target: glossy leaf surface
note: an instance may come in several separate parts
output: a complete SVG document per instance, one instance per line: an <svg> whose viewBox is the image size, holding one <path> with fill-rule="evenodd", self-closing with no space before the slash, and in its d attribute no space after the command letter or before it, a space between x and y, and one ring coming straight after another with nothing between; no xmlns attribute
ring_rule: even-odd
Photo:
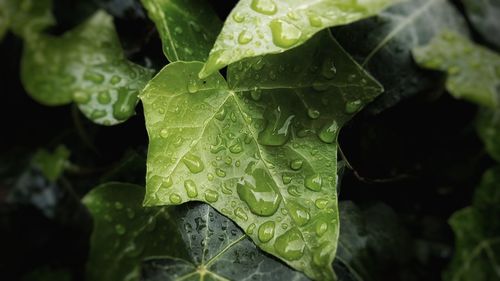
<svg viewBox="0 0 500 281"><path fill-rule="evenodd" d="M180 61L204 61L208 56L208 54L220 30L222 23L210 6L208 1L190 0L142 0L143 5L147 9L149 16L155 23L158 31L162 40L164 53L170 62Z"/></svg>
<svg viewBox="0 0 500 281"><path fill-rule="evenodd" d="M440 83L440 75L433 75L418 68L412 59L411 50L415 47L426 44L444 29L453 30L464 35L468 33L465 20L449 1L443 0L411 0L400 3L390 7L374 17L345 26L337 27L333 30L334 36L345 49L385 87L385 92L366 109L377 114L404 99L430 89L434 90L436 84Z"/></svg>
<svg viewBox="0 0 500 281"><path fill-rule="evenodd" d="M476 280L480 281L497 280L500 278L500 262L498 259L498 253L500 253L500 215L500 168L498 166L487 171L475 193L472 206L461 210L455 213L451 218L449 222L453 229L455 234L455 239L456 251L451 264L443 279L449 281L457 281Z"/></svg>
<svg viewBox="0 0 500 281"><path fill-rule="evenodd" d="M203 69L200 73L200 77L205 77L230 64L245 58L268 54L280 53L303 44L316 33L325 28L346 24L374 15L397 1L391 0L348 1L334 0L307 1L299 0L287 1L279 0L240 0L228 17L210 53L209 58Z"/></svg>
<svg viewBox="0 0 500 281"><path fill-rule="evenodd" d="M239 66L229 70L231 90L219 74L200 80L196 77L202 63L173 63L164 68L147 86L141 96L144 105L149 139L146 205L174 205L193 200L207 202L237 223L260 248L280 258L293 267L316 279L333 279L330 265L334 257L338 232L338 219L336 195L336 138L341 126L366 103L380 93L381 87L357 65L327 36L319 36L303 47L311 51L308 65L317 69L314 75L307 67L292 74L281 71L282 63L293 63L293 53L283 54L281 58L266 57L261 73L263 78L270 75L267 71L275 69L276 80L262 79L253 91L246 91L244 82L256 72L252 67L242 68L240 72L232 74ZM331 60L335 56L339 77L331 76ZM321 66L328 77L322 76L319 72ZM351 77L352 85L341 78ZM330 55L325 63L322 55ZM295 54L303 54L305 50L299 50ZM317 79L309 79L315 75Z"/></svg>
<svg viewBox="0 0 500 281"><path fill-rule="evenodd" d="M413 54L418 64L424 68L443 71L447 73L446 89L454 96L459 99L464 99L486 107L495 108L500 105L498 99L500 92L500 55L473 43L467 39L453 32L445 31L431 41L428 45L414 49Z"/></svg>
<svg viewBox="0 0 500 281"><path fill-rule="evenodd" d="M481 34L484 39L494 45L498 48L500 48L500 38L498 35L500 28L500 2L496 0L462 0L468 17L477 31Z"/></svg>
<svg viewBox="0 0 500 281"><path fill-rule="evenodd" d="M103 12L98 12L81 25L59 37L40 35L26 42L22 61L21 78L28 93L37 101L45 105L60 105L76 102L83 114L96 123L106 125L113 125L124 121L135 114L135 106L138 101L137 94L142 88L152 75L151 71L128 61L124 56L110 16Z"/></svg>

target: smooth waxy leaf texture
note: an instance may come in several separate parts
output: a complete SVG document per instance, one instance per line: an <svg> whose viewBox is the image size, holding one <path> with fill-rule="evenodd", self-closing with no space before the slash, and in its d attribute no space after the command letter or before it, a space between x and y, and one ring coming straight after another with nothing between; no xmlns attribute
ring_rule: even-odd
<svg viewBox="0 0 500 281"><path fill-rule="evenodd" d="M500 2L496 0L462 0L468 17L477 31L481 34L484 39L494 45L498 48L500 48L500 37L497 35L500 31Z"/></svg>
<svg viewBox="0 0 500 281"><path fill-rule="evenodd" d="M304 1L300 0L287 1L279 0L240 0L228 17L203 69L200 73L200 77L205 77L225 66L245 58L267 54L280 53L303 44L316 33L326 28L350 23L376 14L389 5L398 1L396 0L341 1L337 0Z"/></svg>
<svg viewBox="0 0 500 281"><path fill-rule="evenodd" d="M455 97L459 99L464 99L486 107L495 108L499 106L498 96L500 93L500 55L480 46L476 45L467 39L453 32L445 31L431 41L428 45L414 49L413 54L418 64L425 68L436 70L445 71L448 75L446 83L447 90Z"/></svg>
<svg viewBox="0 0 500 281"><path fill-rule="evenodd" d="M44 149L37 151L33 158L33 162L35 166L39 168L47 179L52 182L56 181L63 172L69 158L70 152L65 146L61 145L56 148L52 153Z"/></svg>
<svg viewBox="0 0 500 281"><path fill-rule="evenodd" d="M456 212L451 218L449 222L455 233L455 239L456 251L451 264L443 279L447 281L459 281L474 280L483 281L500 279L500 261L498 257L500 250L500 167L496 167L486 172L475 194L472 206Z"/></svg>
<svg viewBox="0 0 500 281"><path fill-rule="evenodd" d="M334 277L330 266L334 256L338 234L338 219L336 195L336 137L341 126L366 103L380 93L381 87L344 53L342 49L327 36L318 36L295 52L282 54L280 58L265 57L262 64L249 62L246 68L242 65L229 69L230 89L219 73L200 81L196 76L203 64L177 62L167 66L150 82L141 95L145 110L146 122L150 140L148 159L146 205L180 204L192 200L207 202L237 223L259 247L318 280L329 280ZM245 83L259 73L262 79L252 84L252 92L247 89ZM293 68L293 62L302 67L293 72L284 72L286 64ZM242 66L240 73L232 72ZM335 75L334 65L339 75Z"/></svg>
<svg viewBox="0 0 500 281"><path fill-rule="evenodd" d="M174 231L166 208L143 208L141 202L144 192L144 188L135 185L120 183L107 183L95 188L83 198L83 202L89 210L93 218L94 226L91 238L91 247L88 260L86 278L88 280L115 281L125 281L139 280L140 272L140 265L143 258L149 256L162 255L168 253L176 253L181 257L183 252L176 246L181 242L180 238L169 234Z"/></svg>
<svg viewBox="0 0 500 281"><path fill-rule="evenodd" d="M372 112L378 113L396 104L401 100L426 90L433 90L441 77L419 69L412 59L411 50L416 47L427 43L444 29L453 30L465 35L468 33L465 21L461 15L448 0L410 0L393 6L383 11L374 17L348 25L335 28L333 32L335 37L344 48L384 86L385 90L383 94L366 109Z"/></svg>
<svg viewBox="0 0 500 281"><path fill-rule="evenodd" d="M485 148L491 157L500 162L500 111L486 108L481 108L478 113L476 126L479 136L482 140L485 145Z"/></svg>
<svg viewBox="0 0 500 281"><path fill-rule="evenodd" d="M208 56L209 50L213 45L222 25L220 20L210 6L208 1L190 0L142 0L143 5L148 11L149 16L155 23L163 44L163 50L169 61L173 62L178 61L204 61Z"/></svg>
<svg viewBox="0 0 500 281"><path fill-rule="evenodd" d="M98 12L89 19L74 29L59 37L55 37L47 35L39 35L27 41L22 60L21 78L28 93L37 101L46 105L61 105L76 102L83 114L96 123L106 125L113 125L124 121L135 114L134 110L138 100L137 95L152 75L151 71L128 61L123 54L111 17L103 12Z"/></svg>
<svg viewBox="0 0 500 281"><path fill-rule="evenodd" d="M87 271L87 280L161 280L176 280L184 275L185 280L242 280L246 278L254 280L308 280L305 276L272 259L259 250L241 230L228 219L221 215L205 204L191 204L173 208L157 207L143 208L141 202L145 189L135 185L117 183L108 183L93 190L83 200L89 209L94 219L94 229L90 255Z"/></svg>

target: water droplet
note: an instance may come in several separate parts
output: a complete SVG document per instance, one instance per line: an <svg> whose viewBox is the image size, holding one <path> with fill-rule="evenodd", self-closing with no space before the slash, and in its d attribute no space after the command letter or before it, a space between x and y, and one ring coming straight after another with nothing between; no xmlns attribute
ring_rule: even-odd
<svg viewBox="0 0 500 281"><path fill-rule="evenodd" d="M258 232L258 239L263 243L265 243L269 241L274 237L275 229L275 222L273 221L269 221L265 222L259 227Z"/></svg>
<svg viewBox="0 0 500 281"><path fill-rule="evenodd" d="M321 72L324 78L329 79L327 80L332 79L335 77L337 70L333 60L333 58L327 58L322 65L322 72Z"/></svg>
<svg viewBox="0 0 500 281"><path fill-rule="evenodd" d="M319 139L326 143L333 143L336 139L338 131L338 125L336 121L332 120L331 122L324 125L320 131L318 135Z"/></svg>
<svg viewBox="0 0 500 281"><path fill-rule="evenodd" d="M229 184L225 183L223 185L222 183L221 189L222 193L223 193L227 195L231 195L232 193L231 186L230 188Z"/></svg>
<svg viewBox="0 0 500 281"><path fill-rule="evenodd" d="M97 99L99 103L105 105L105 104L109 104L111 102L111 98L109 92L107 91L102 91L100 92L99 93Z"/></svg>
<svg viewBox="0 0 500 281"><path fill-rule="evenodd" d="M292 20L296 20L300 19L298 14L292 11L291 11L287 13L287 17Z"/></svg>
<svg viewBox="0 0 500 281"><path fill-rule="evenodd" d="M298 43L301 37L302 33L296 26L280 19L271 21L270 26L272 34L273 42L276 46L283 48L289 48Z"/></svg>
<svg viewBox="0 0 500 281"><path fill-rule="evenodd" d="M90 96L88 93L81 91L75 91L73 94L73 99L76 103L80 104L84 104L89 102L90 100Z"/></svg>
<svg viewBox="0 0 500 281"><path fill-rule="evenodd" d="M289 213L294 221L296 222L298 226L301 226L305 224L309 221L310 217L310 215L307 209L298 203L291 201L287 201L287 206Z"/></svg>
<svg viewBox="0 0 500 281"><path fill-rule="evenodd" d="M196 93L199 89L198 90L198 85L197 80L193 79L190 79L188 82L187 87L187 91L191 94L192 94Z"/></svg>
<svg viewBox="0 0 500 281"><path fill-rule="evenodd" d="M267 15L274 15L277 11L277 7L273 0L252 0L251 5L250 5L253 10L259 13L260 13Z"/></svg>
<svg viewBox="0 0 500 281"><path fill-rule="evenodd" d="M327 204L328 206L329 201L326 199L324 199L320 198L315 201L315 205L318 209L322 209L326 208Z"/></svg>
<svg viewBox="0 0 500 281"><path fill-rule="evenodd" d="M222 121L224 120L227 114L227 112L225 108L226 107L222 107L219 112L217 112L215 116L214 116L217 120Z"/></svg>
<svg viewBox="0 0 500 281"><path fill-rule="evenodd" d="M202 172L204 169L204 165L200 158L194 154L188 153L182 158L182 161L187 168L188 168L191 173L196 174Z"/></svg>
<svg viewBox="0 0 500 281"><path fill-rule="evenodd" d="M356 101L351 101L347 102L345 108L345 112L349 114L352 114L360 110L362 105L362 101L360 100L354 100Z"/></svg>
<svg viewBox="0 0 500 281"><path fill-rule="evenodd" d="M116 224L118 225L115 225L115 229L116 233L120 235L124 235L126 232L126 230L124 226L120 224Z"/></svg>
<svg viewBox="0 0 500 281"><path fill-rule="evenodd" d="M322 220L319 220L316 224L315 231L318 236L323 236L328 229L328 224Z"/></svg>
<svg viewBox="0 0 500 281"><path fill-rule="evenodd" d="M110 83L113 85L115 85L119 83L120 81L121 83L122 78L116 75L113 75L110 80Z"/></svg>
<svg viewBox="0 0 500 281"><path fill-rule="evenodd" d="M182 202L182 198L178 194L174 193L169 196L170 203L171 202L173 204L178 204Z"/></svg>
<svg viewBox="0 0 500 281"><path fill-rule="evenodd" d="M208 189L205 192L205 200L210 203L213 203L217 201L219 196L218 192L214 190Z"/></svg>
<svg viewBox="0 0 500 281"><path fill-rule="evenodd" d="M244 21L245 19L245 15L243 15L243 14L239 12L234 12L236 13L233 13L232 17L235 22L240 23Z"/></svg>
<svg viewBox="0 0 500 281"><path fill-rule="evenodd" d="M294 227L277 238L275 242L274 247L280 256L281 256L287 260L291 261L300 259L304 255L305 243L299 230Z"/></svg>
<svg viewBox="0 0 500 281"><path fill-rule="evenodd" d="M312 119L315 119L319 118L320 114L320 113L317 109L311 108L309 108L307 114L308 112L308 116Z"/></svg>
<svg viewBox="0 0 500 281"><path fill-rule="evenodd" d="M128 90L124 88L120 88L118 91L118 97L117 101L113 104L113 116L118 120L125 120L133 115L135 111L135 106L138 101L137 97L133 94L128 92Z"/></svg>
<svg viewBox="0 0 500 281"><path fill-rule="evenodd" d="M229 147L230 152L236 154L241 153L243 151L243 147L242 146L241 141L238 140L237 142Z"/></svg>
<svg viewBox="0 0 500 281"><path fill-rule="evenodd" d="M328 246L327 242L326 242L322 244L317 248L313 249L313 261L315 265L321 266L325 265L329 263L329 257L331 253L331 247Z"/></svg>
<svg viewBox="0 0 500 281"><path fill-rule="evenodd" d="M160 132L160 136L163 138L168 138L169 134L168 133L168 129L162 129Z"/></svg>
<svg viewBox="0 0 500 281"><path fill-rule="evenodd" d="M291 183L292 179L292 177L288 175L283 174L282 176L282 180L284 184L288 184Z"/></svg>
<svg viewBox="0 0 500 281"><path fill-rule="evenodd" d="M174 30L176 33L181 34L182 34L183 31L181 27L180 26L176 26Z"/></svg>
<svg viewBox="0 0 500 281"><path fill-rule="evenodd" d="M303 160L301 159L294 159L296 160L292 160L290 164L290 168L293 170L299 170L301 169L303 164Z"/></svg>
<svg viewBox="0 0 500 281"><path fill-rule="evenodd" d="M264 145L275 146L280 146L286 143L289 139L291 130L290 129L292 122L296 115L292 115L286 110L280 106L276 107L265 111L264 115L267 121L267 124L264 130L259 133L258 139L259 143Z"/></svg>
<svg viewBox="0 0 500 281"><path fill-rule="evenodd" d="M318 16L313 14L310 14L308 17L309 23L311 26L316 27L322 27L323 25L322 19Z"/></svg>
<svg viewBox="0 0 500 281"><path fill-rule="evenodd" d="M104 77L102 74L90 71L86 71L83 78L88 81L98 84L100 84L104 81Z"/></svg>
<svg viewBox="0 0 500 281"><path fill-rule="evenodd" d="M241 219L245 221L249 220L248 219L248 217L244 210L241 208L239 207L234 210L235 217L236 216Z"/></svg>
<svg viewBox="0 0 500 281"><path fill-rule="evenodd" d="M197 187L194 181L189 179L184 181L184 187L188 196L188 197L193 198L197 196L198 194Z"/></svg>
<svg viewBox="0 0 500 281"><path fill-rule="evenodd" d="M295 197L297 197L301 196L302 193L299 187L294 185L293 185L289 187L288 186L287 192L291 195Z"/></svg>
<svg viewBox="0 0 500 281"><path fill-rule="evenodd" d="M226 172L223 170L219 168L216 168L216 175L219 177L224 177L226 176Z"/></svg>
<svg viewBox="0 0 500 281"><path fill-rule="evenodd" d="M90 117L94 120L105 117L107 114L108 113L104 110L94 110L91 115Z"/></svg>
<svg viewBox="0 0 500 281"><path fill-rule="evenodd" d="M256 227L256 225L257 224L253 223L249 225L246 231L247 234L251 235L253 234Z"/></svg>
<svg viewBox="0 0 500 281"><path fill-rule="evenodd" d="M281 198L277 192L278 187L275 185L274 181L268 173L263 169L258 168L253 171L252 175L241 179L237 184L237 192L241 200L243 200L248 206L251 212L258 215L265 216L271 216L276 212L281 202Z"/></svg>
<svg viewBox="0 0 500 281"><path fill-rule="evenodd" d="M251 40L252 42L253 37L251 33L245 30L244 30L242 31L241 31L238 37L238 43L243 45L249 43Z"/></svg>
<svg viewBox="0 0 500 281"><path fill-rule="evenodd" d="M322 179L320 175L318 174L312 174L314 175L307 176L304 181L304 183L305 187L313 191L320 191L322 186Z"/></svg>

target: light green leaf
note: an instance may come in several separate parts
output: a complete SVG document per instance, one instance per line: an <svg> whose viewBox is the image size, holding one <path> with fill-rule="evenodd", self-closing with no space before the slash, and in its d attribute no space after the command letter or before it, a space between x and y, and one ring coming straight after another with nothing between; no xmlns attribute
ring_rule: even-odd
<svg viewBox="0 0 500 281"><path fill-rule="evenodd" d="M308 280L305 276L272 259L259 250L237 226L205 204L187 204L177 207L145 208L141 206L141 199L144 194L144 187L119 183L108 183L94 189L83 200L89 209L94 219L94 229L91 240L91 248L87 270L87 280L115 281L132 280L166 280L174 280L182 275L190 275L193 280L215 278L215 280L242 280L246 278L257 278L251 280Z"/></svg>
<svg viewBox="0 0 500 281"><path fill-rule="evenodd" d="M500 168L498 166L486 172L479 186L476 191L474 198L473 205L457 212L452 216L449 222L455 233L455 254L449 268L445 273L443 279L447 281L467 281L472 280L483 281L496 280L500 279L500 261L498 255L500 251L500 207Z"/></svg>
<svg viewBox="0 0 500 281"><path fill-rule="evenodd" d="M491 157L500 162L500 110L494 110L487 108L480 108L477 118L476 126L478 134L481 139L485 145L485 148Z"/></svg>
<svg viewBox="0 0 500 281"><path fill-rule="evenodd" d="M485 40L493 44L498 48L500 48L500 36L498 36L500 29L500 1L496 0L462 0L468 17L475 28L482 36Z"/></svg>
<svg viewBox="0 0 500 281"><path fill-rule="evenodd" d="M385 92L366 109L377 114L404 99L425 91L433 90L441 80L441 75L422 70L415 64L410 51L417 46L427 44L433 37L444 29L453 30L461 34L468 35L467 25L463 17L448 0L410 0L390 7L374 17L348 25L337 27L333 29L334 36L345 49L385 87Z"/></svg>
<svg viewBox="0 0 500 281"><path fill-rule="evenodd" d="M149 16L155 23L163 44L163 50L169 61L173 62L178 61L204 61L208 56L210 49L213 45L222 25L220 20L207 1L193 0L141 0L144 6L148 12Z"/></svg>
<svg viewBox="0 0 500 281"><path fill-rule="evenodd" d="M413 54L418 64L423 67L429 69L445 71L448 75L446 83L447 90L457 99L464 99L486 107L495 108L500 106L498 98L500 94L500 55L473 43L467 39L451 31L445 31L433 39L428 45L414 49Z"/></svg>
<svg viewBox="0 0 500 281"><path fill-rule="evenodd" d="M40 35L26 42L21 65L21 76L25 89L35 100L45 105L60 105L76 102L83 114L96 123L106 125L113 125L124 121L135 114L134 108L138 101L137 95L152 75L151 71L128 61L123 54L111 17L103 12L98 12L89 19L74 29L59 37L55 37L48 35Z"/></svg>
<svg viewBox="0 0 500 281"><path fill-rule="evenodd" d="M10 5L10 10L7 10L7 13L11 13L10 18L10 26L12 31L17 35L24 38L25 40L29 40L33 38L43 30L55 24L55 20L52 14L52 0L3 0L7 1L7 5Z"/></svg>
<svg viewBox="0 0 500 281"><path fill-rule="evenodd" d="M52 153L44 149L37 151L32 160L34 165L39 168L45 177L50 181L55 182L60 176L63 172L68 160L70 155L70 151L64 146L60 144Z"/></svg>
<svg viewBox="0 0 500 281"><path fill-rule="evenodd" d="M268 54L276 54L301 45L318 32L326 28L350 23L376 14L398 0L376 0L358 1L328 0L311 1L297 0L288 1L280 0L240 0L228 17L203 69L200 73L200 77L205 77L225 66L245 58Z"/></svg>
<svg viewBox="0 0 500 281"><path fill-rule="evenodd" d="M240 73L232 73L238 66L229 68L232 90L218 73L200 81L197 75L203 64L196 62L188 63L178 62L168 65L150 82L141 95L144 107L150 141L148 155L146 205L174 205L189 201L206 201L237 223L261 249L278 257L294 268L305 272L309 277L320 280L333 280L332 264L338 236L338 218L336 193L337 135L341 126L368 101L381 92L380 86L346 55L341 48L326 36L318 36L295 52L282 54L280 58L272 56L266 57L263 65L249 63L253 68L242 68ZM248 77L254 77L256 67L265 79L258 79L262 84L254 91L246 91L244 83ZM284 66L295 61L301 68L294 72L284 72ZM317 79L311 80L310 68L327 76L316 73ZM338 76L332 75L333 57ZM275 69L275 81L271 76L270 69Z"/></svg>

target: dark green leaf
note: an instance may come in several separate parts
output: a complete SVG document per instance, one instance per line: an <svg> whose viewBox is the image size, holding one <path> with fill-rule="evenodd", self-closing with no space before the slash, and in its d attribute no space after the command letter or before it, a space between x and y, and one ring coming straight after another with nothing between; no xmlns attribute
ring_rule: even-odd
<svg viewBox="0 0 500 281"><path fill-rule="evenodd" d="M65 146L61 145L56 148L53 153L51 153L44 149L38 151L33 158L33 164L41 170L43 174L48 180L53 182L57 180L63 172L69 158L70 152Z"/></svg>
<svg viewBox="0 0 500 281"><path fill-rule="evenodd" d="M385 89L384 93L366 109L378 113L394 105L402 100L425 90L433 90L439 79L435 76L419 69L412 59L411 50L416 47L427 43L444 28L467 34L467 27L462 15L446 0L410 0L393 6L374 17L350 25L334 28L334 35L343 47L364 67L381 82Z"/></svg>
<svg viewBox="0 0 500 281"><path fill-rule="evenodd" d="M424 68L443 71L448 74L446 85L447 90L456 98L463 99L491 108L496 108L500 106L498 98L500 94L500 55L473 43L467 39L451 31L445 31L433 39L428 45L414 49L413 54L418 64Z"/></svg>
<svg viewBox="0 0 500 281"><path fill-rule="evenodd" d="M474 27L482 36L485 40L494 45L498 48L500 48L500 36L497 35L500 33L500 1L496 0L462 0L465 7L465 11L468 17L472 23Z"/></svg>
<svg viewBox="0 0 500 281"><path fill-rule="evenodd" d="M485 147L490 156L499 162L500 162L500 111L486 108L481 108L479 111L476 125L479 136L485 145Z"/></svg>
<svg viewBox="0 0 500 281"><path fill-rule="evenodd" d="M471 280L484 281L496 280L500 279L500 261L498 255L500 249L500 167L496 167L486 172L479 186L476 191L474 198L473 205L457 212L453 215L449 221L455 233L456 245L455 255L449 268L445 273L443 279L449 281L467 281Z"/></svg>
<svg viewBox="0 0 500 281"><path fill-rule="evenodd" d="M40 35L27 41L23 55L21 75L23 83L28 93L37 101L46 105L59 105L76 102L83 114L96 123L106 125L113 125L124 121L136 113L134 109L138 101L137 95L142 88L152 75L151 71L128 61L124 56L110 16L103 12L98 12L81 25L59 37Z"/></svg>
<svg viewBox="0 0 500 281"><path fill-rule="evenodd" d="M326 28L350 23L376 14L397 0L338 1L323 0L313 1L295 0L291 1L277 0L240 0L228 17L203 69L200 73L200 77L205 77L230 64L245 58L268 54L276 54L301 45L318 32Z"/></svg>
<svg viewBox="0 0 500 281"><path fill-rule="evenodd" d="M207 59L211 46L213 45L222 25L220 20L210 6L207 1L193 0L142 0L143 5L148 11L149 16L155 23L158 31L162 40L164 53L170 62L181 61L203 61Z"/></svg>
<svg viewBox="0 0 500 281"><path fill-rule="evenodd" d="M241 226L260 248L280 258L295 268L303 271L312 278L323 280L332 279L331 263L335 254L338 231L338 218L336 196L336 156L338 131L345 122L381 91L380 85L368 75L333 41L324 32L293 52L248 62L246 69L243 65L231 67L229 73L232 89L228 89L226 82L218 73L200 81L196 76L202 65L198 63L174 63L167 66L150 82L141 95L144 106L150 141L148 160L146 205L174 205L195 200L209 203ZM285 72L284 67L295 61L308 63L294 72ZM255 74L263 77L255 91L248 91L248 83L253 83Z"/></svg>

